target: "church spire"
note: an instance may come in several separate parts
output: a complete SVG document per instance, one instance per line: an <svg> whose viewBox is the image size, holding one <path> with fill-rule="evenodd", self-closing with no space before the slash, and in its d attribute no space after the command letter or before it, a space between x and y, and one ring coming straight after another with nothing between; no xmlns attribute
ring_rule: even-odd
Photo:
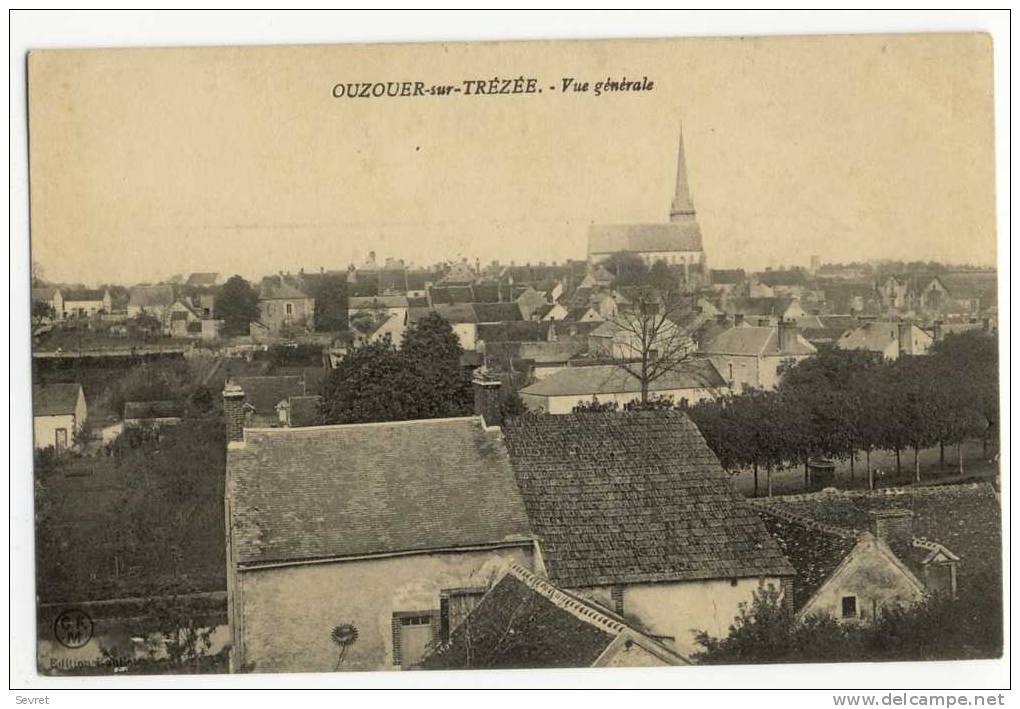
<svg viewBox="0 0 1020 709"><path fill-rule="evenodd" d="M670 222L683 221L696 215L688 183L682 131L682 126L680 130L677 159L677 172L675 190L670 212Z"/></svg>

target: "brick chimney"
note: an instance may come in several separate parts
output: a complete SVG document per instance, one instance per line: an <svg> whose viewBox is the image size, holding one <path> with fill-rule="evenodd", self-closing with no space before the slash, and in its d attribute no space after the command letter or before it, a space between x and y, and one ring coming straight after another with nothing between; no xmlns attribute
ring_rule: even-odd
<svg viewBox="0 0 1020 709"><path fill-rule="evenodd" d="M245 419L245 393L238 384L228 380L225 384L222 394L226 436L227 443L243 440L243 434Z"/></svg>
<svg viewBox="0 0 1020 709"><path fill-rule="evenodd" d="M792 352L796 347L798 336L798 328L795 322L781 319L777 325L778 343L779 352Z"/></svg>
<svg viewBox="0 0 1020 709"><path fill-rule="evenodd" d="M872 532L874 536L887 544L898 555L908 551L912 545L913 533L912 528L913 514L911 510L899 508L876 509L870 512L872 521Z"/></svg>
<svg viewBox="0 0 1020 709"><path fill-rule="evenodd" d="M483 375L476 375L472 381L474 393L474 410L477 415L481 416L485 427L500 426L502 422L500 400L501 383L499 380L487 378Z"/></svg>
<svg viewBox="0 0 1020 709"><path fill-rule="evenodd" d="M741 326L744 322L744 314L740 313L734 314L734 326Z"/></svg>

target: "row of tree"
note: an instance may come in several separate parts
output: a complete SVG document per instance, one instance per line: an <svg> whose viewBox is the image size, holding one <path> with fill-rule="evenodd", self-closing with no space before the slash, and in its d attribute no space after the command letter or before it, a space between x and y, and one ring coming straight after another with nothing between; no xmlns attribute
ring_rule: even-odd
<svg viewBox="0 0 1020 709"><path fill-rule="evenodd" d="M888 450L896 455L897 473L901 472L901 453L913 451L914 478L920 482L919 451L936 445L943 446L957 444L959 472L963 474L962 442L979 437L986 443L997 435L999 401L997 340L981 331L951 335L935 345L928 356L907 356L890 363L868 352L823 348L819 354L787 368L776 391L755 390L697 403L688 411L727 470L754 470L756 491L759 469L767 472L803 464L814 458L849 459L853 478L856 455L863 453L870 487L875 487L870 454L876 450Z"/></svg>

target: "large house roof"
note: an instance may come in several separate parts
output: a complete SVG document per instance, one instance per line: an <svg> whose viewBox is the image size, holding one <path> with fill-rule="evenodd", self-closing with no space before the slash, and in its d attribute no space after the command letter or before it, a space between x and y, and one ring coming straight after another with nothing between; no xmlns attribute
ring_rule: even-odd
<svg viewBox="0 0 1020 709"><path fill-rule="evenodd" d="M700 228L695 220L655 224L592 225L589 229L588 255L606 254L618 252L637 252L641 253L660 252L697 252L702 250L702 238Z"/></svg>
<svg viewBox="0 0 1020 709"><path fill-rule="evenodd" d="M642 411L625 413L524 416L509 420L503 431L532 526L538 538L551 583L572 588L631 583L787 575L795 573L753 509L737 493L695 425L684 414L674 411Z"/></svg>
<svg viewBox="0 0 1020 709"><path fill-rule="evenodd" d="M260 285L259 292L259 300L292 299L296 300L312 298L294 281L293 277L283 276L271 276L263 279Z"/></svg>
<svg viewBox="0 0 1020 709"><path fill-rule="evenodd" d="M33 386L33 416L50 416L74 414L79 395L82 391L81 385L77 383L54 383L50 384L38 384Z"/></svg>
<svg viewBox="0 0 1020 709"><path fill-rule="evenodd" d="M845 332L836 340L836 344L839 348L852 350L861 349L880 353L899 339L899 327L901 323L893 322L880 322L876 321L865 323L855 329ZM912 328L917 326L911 325Z"/></svg>
<svg viewBox="0 0 1020 709"><path fill-rule="evenodd" d="M475 314L476 319L478 323L494 323L523 320L518 304L512 302L508 303L489 303L477 302L472 304Z"/></svg>
<svg viewBox="0 0 1020 709"><path fill-rule="evenodd" d="M688 664L686 660L630 626L620 617L574 594L557 588L517 564L509 564L506 570L452 634L448 643L425 658L424 669L502 669L587 667L594 665L620 636L658 657L663 664L672 665Z"/></svg>
<svg viewBox="0 0 1020 709"><path fill-rule="evenodd" d="M541 396L586 396L641 392L640 380L616 364L569 367L559 371L522 389L520 393ZM714 365L708 359L696 358L682 363L675 369L649 383L649 391L654 392L670 390L726 387L726 383Z"/></svg>
<svg viewBox="0 0 1020 709"><path fill-rule="evenodd" d="M245 395L245 402L251 405L257 414L267 416L275 415L275 407L282 401L294 396L304 396L306 392L305 382L303 377L299 375L270 375L266 376L235 377L234 382L241 387Z"/></svg>
<svg viewBox="0 0 1020 709"><path fill-rule="evenodd" d="M513 341L524 341L541 342L548 341L550 336L550 330L556 331L556 324L550 321L517 321L506 321L495 323L482 323L477 326L477 338L487 343Z"/></svg>
<svg viewBox="0 0 1020 709"><path fill-rule="evenodd" d="M379 296L353 296L348 299L348 310L382 308L407 308L409 304L407 296L402 295L383 295Z"/></svg>
<svg viewBox="0 0 1020 709"><path fill-rule="evenodd" d="M487 363L501 363L507 360L528 360L535 364L565 364L570 360L584 353L587 349L587 341L582 337L565 335L552 342L540 341L497 341L485 343L484 353Z"/></svg>
<svg viewBox="0 0 1020 709"><path fill-rule="evenodd" d="M960 558L958 587L961 593L985 593L1001 584L1001 504L994 489L987 483L890 488L873 491L847 491L806 494L755 500L755 505L779 515L801 517L829 527L859 533L870 530L872 510L905 509L913 511L912 528L919 556L932 541L944 545ZM902 560L916 569L917 558ZM797 566L795 554L789 558Z"/></svg>
<svg viewBox="0 0 1020 709"><path fill-rule="evenodd" d="M818 350L799 333L793 346L786 350L779 349L778 327L752 327L730 327L718 333L701 348L703 352L709 354L722 354L755 356L772 354L781 355L806 355L813 354Z"/></svg>
<svg viewBox="0 0 1020 709"><path fill-rule="evenodd" d="M496 432L485 430L478 417L284 429L245 429L243 445L230 444L227 454L228 481L232 491L232 530L238 563L247 564L298 561L403 552L408 553L504 543L526 543L531 537L527 517L507 454Z"/></svg>
<svg viewBox="0 0 1020 709"><path fill-rule="evenodd" d="M129 306L144 308L149 307L169 307L175 300L173 285L152 285L150 286L135 286L130 289L129 300Z"/></svg>
<svg viewBox="0 0 1020 709"><path fill-rule="evenodd" d="M219 274L214 272L199 272L190 274L186 282L186 285L203 287L204 286L214 286L217 282Z"/></svg>
<svg viewBox="0 0 1020 709"><path fill-rule="evenodd" d="M72 302L96 302L104 300L108 291L101 289L85 289L78 288L74 289L65 289L61 291L65 303Z"/></svg>

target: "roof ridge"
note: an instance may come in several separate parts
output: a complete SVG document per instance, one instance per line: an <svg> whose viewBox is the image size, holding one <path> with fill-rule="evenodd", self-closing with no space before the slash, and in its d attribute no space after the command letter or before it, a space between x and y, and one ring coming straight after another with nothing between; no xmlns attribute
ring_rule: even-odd
<svg viewBox="0 0 1020 709"><path fill-rule="evenodd" d="M793 513L786 510L780 510L769 507L767 502L749 501L755 507L767 513L779 518L802 525L802 526L846 539L857 539L862 532L853 528L844 528L820 522L811 518Z"/></svg>
<svg viewBox="0 0 1020 709"><path fill-rule="evenodd" d="M338 429L346 429L358 427L374 427L446 422L461 421L478 421L481 417L474 415L469 416L423 419L412 419L393 421L335 424L327 424L316 426L288 427L246 427L244 432L271 433L296 433Z"/></svg>
<svg viewBox="0 0 1020 709"><path fill-rule="evenodd" d="M527 586L541 595L551 602L557 607L570 613L580 620L597 627L610 634L618 634L629 628L627 625L611 618L587 603L578 600L527 570L515 562L508 562L508 572Z"/></svg>

